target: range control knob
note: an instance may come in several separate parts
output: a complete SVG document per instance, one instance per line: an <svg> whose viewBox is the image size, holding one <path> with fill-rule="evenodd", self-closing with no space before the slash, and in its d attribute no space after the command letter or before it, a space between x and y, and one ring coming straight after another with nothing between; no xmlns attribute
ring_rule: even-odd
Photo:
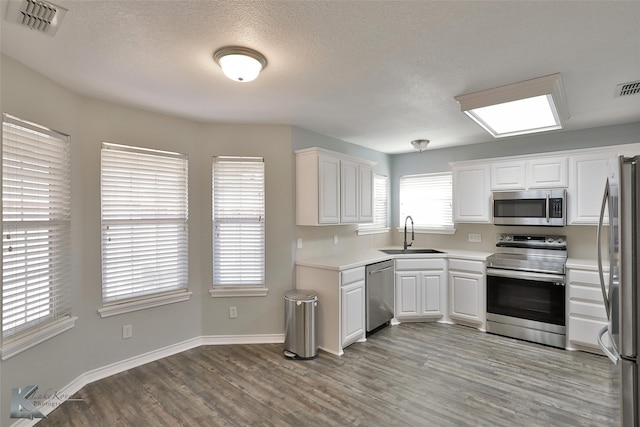
<svg viewBox="0 0 640 427"><path fill-rule="evenodd" d="M564 243L564 238L562 237L558 237L557 242L557 243L561 244Z"/></svg>
<svg viewBox="0 0 640 427"><path fill-rule="evenodd" d="M512 240L512 236L510 235L506 235L505 238L506 241L510 241Z"/></svg>

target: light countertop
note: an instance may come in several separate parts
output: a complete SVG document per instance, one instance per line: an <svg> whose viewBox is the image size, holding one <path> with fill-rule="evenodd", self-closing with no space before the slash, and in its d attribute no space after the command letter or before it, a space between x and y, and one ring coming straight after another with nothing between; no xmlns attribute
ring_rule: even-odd
<svg viewBox="0 0 640 427"><path fill-rule="evenodd" d="M458 258L481 261L486 261L484 260L493 253L462 250L447 250L435 248L445 253L431 254L387 254L378 250L374 250L346 253L338 253L323 257L296 260L296 266L302 266L334 270L340 271L363 266L386 260L400 258ZM381 249L401 249L401 247L386 247ZM414 249L422 249L420 248L411 248Z"/></svg>

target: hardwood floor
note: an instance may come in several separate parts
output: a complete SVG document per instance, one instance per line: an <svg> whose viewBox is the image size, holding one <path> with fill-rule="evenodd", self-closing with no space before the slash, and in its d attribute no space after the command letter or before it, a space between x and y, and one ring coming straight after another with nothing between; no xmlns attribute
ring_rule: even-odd
<svg viewBox="0 0 640 427"><path fill-rule="evenodd" d="M619 426L617 370L606 358L581 352L570 352L483 333L461 326L432 323L406 323L383 329L364 342L354 344L340 357L321 352L317 360L291 361L282 357L282 344L217 346L202 346L87 385L77 395L82 401L68 401L52 412L39 426L342 426Z"/></svg>

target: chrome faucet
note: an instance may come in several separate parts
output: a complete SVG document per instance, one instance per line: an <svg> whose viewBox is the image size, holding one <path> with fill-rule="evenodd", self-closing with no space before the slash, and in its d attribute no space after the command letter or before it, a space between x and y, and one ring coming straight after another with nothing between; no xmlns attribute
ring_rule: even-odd
<svg viewBox="0 0 640 427"><path fill-rule="evenodd" d="M412 246L413 242L415 238L414 228L414 224L413 220L411 216L407 216L405 219L404 228L404 245L403 249L406 251L408 247ZM409 244L407 241L407 220L411 220L411 241Z"/></svg>

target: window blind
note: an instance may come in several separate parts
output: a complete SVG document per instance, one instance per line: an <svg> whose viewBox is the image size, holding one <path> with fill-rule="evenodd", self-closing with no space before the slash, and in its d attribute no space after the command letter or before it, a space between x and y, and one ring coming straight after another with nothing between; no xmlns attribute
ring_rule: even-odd
<svg viewBox="0 0 640 427"><path fill-rule="evenodd" d="M161 293L186 289L188 281L188 161L186 155L176 153L103 143L101 158L102 245L102 277L103 303L109 303Z"/></svg>
<svg viewBox="0 0 640 427"><path fill-rule="evenodd" d="M400 177L399 191L400 207L400 226L403 226L407 215L411 215L414 221L415 227L430 228L453 228L452 205L452 173L435 173L433 174L410 175Z"/></svg>
<svg viewBox="0 0 640 427"><path fill-rule="evenodd" d="M71 196L70 185L70 146L69 137L43 127L3 114L2 143L2 226L3 240L2 263L2 339L18 337L70 314L70 272L71 268L70 253Z"/></svg>
<svg viewBox="0 0 640 427"><path fill-rule="evenodd" d="M264 286L265 280L265 202L264 191L265 183L263 159L254 157L214 157L212 170L213 228L213 273L214 285L243 285Z"/></svg>
<svg viewBox="0 0 640 427"><path fill-rule="evenodd" d="M365 224L360 224L357 230L364 231L388 229L388 223L387 213L388 209L388 177L383 175L374 174L374 200L373 198L374 210L373 223Z"/></svg>

